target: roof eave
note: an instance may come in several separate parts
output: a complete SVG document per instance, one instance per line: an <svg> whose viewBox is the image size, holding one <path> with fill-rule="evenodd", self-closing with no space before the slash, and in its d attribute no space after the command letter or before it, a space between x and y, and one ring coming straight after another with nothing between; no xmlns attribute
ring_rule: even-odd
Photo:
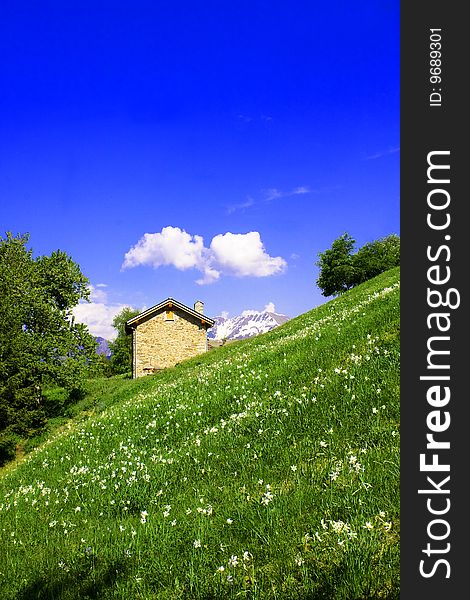
<svg viewBox="0 0 470 600"><path fill-rule="evenodd" d="M161 309L167 305L172 304L196 318L201 320L203 324L207 324L209 329L215 324L215 320L208 317L198 312L170 297L165 300L134 317L126 322L125 327L126 333L131 333L133 329L139 325L142 320Z"/></svg>

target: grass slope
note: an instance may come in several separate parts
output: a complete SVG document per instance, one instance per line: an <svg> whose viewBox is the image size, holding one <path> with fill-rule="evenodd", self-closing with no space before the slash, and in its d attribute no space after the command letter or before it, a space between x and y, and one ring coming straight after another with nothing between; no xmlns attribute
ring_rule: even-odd
<svg viewBox="0 0 470 600"><path fill-rule="evenodd" d="M214 599L219 598L342 599L399 598L399 270L394 269L264 335L223 347L150 377L135 381L112 381L114 404L102 407L97 395L95 413L62 429L0 479L1 552L0 585L3 600L60 599ZM94 383L107 394L104 381Z"/></svg>

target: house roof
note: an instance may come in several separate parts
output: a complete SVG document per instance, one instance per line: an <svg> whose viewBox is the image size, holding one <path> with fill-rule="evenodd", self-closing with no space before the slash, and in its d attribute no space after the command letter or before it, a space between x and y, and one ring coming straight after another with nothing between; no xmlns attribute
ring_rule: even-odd
<svg viewBox="0 0 470 600"><path fill-rule="evenodd" d="M165 308L178 308L186 312L190 315L201 320L202 324L209 326L207 328L211 327L215 324L215 320L208 317L181 303L173 298L170 297L154 306L144 311L126 322L125 328L127 333L129 333L142 322L152 317L152 315Z"/></svg>

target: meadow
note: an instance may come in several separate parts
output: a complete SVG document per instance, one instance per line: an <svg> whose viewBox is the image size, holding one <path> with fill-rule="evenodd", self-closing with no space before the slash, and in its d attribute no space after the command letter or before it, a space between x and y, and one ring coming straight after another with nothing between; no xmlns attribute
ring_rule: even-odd
<svg viewBox="0 0 470 600"><path fill-rule="evenodd" d="M327 600L399 599L399 571L400 445L399 268L395 268L261 336L221 347L158 374L134 381L118 378L89 381L88 411L68 420L34 450L2 472L0 480L0 587L2 600L78 599L165 600L205 600L221 598Z"/></svg>

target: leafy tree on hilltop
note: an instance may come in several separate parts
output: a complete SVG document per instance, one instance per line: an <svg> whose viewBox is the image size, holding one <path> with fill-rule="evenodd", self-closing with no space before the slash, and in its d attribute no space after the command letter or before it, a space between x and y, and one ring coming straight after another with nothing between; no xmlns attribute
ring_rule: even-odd
<svg viewBox="0 0 470 600"><path fill-rule="evenodd" d="M113 326L117 332L117 336L114 341L110 342L111 358L110 363L113 374L125 374L131 372L132 368L132 336L127 334L125 330L125 325L128 320L138 315L142 311L128 307L124 307L115 317L113 321Z"/></svg>
<svg viewBox="0 0 470 600"><path fill-rule="evenodd" d="M316 283L324 296L333 296L341 294L353 287L378 275L383 272L400 264L400 238L394 234L368 243L363 246L354 254L355 241L349 234L345 233L332 243L332 248L318 253L319 259L315 264L320 268L320 273Z"/></svg>
<svg viewBox="0 0 470 600"><path fill-rule="evenodd" d="M324 296L330 296L339 294L344 292L351 288L354 284L354 269L352 257L355 241L349 234L345 233L332 243L332 247L318 254L319 260L315 263L320 269L320 273L316 283L321 290Z"/></svg>
<svg viewBox="0 0 470 600"><path fill-rule="evenodd" d="M400 239L395 233L388 236L368 243L361 247L353 257L356 284L366 281L378 275L383 272L400 264Z"/></svg>
<svg viewBox="0 0 470 600"><path fill-rule="evenodd" d="M72 309L80 300L88 298L88 280L81 272L79 266L65 253L59 250L48 256L33 257L32 250L26 248L30 235L15 236L8 232L5 239L0 237L0 432L7 430L23 435L41 427L46 419L42 393L44 385L54 383L73 393L80 389L89 364L94 358L96 343L85 325L73 323Z"/></svg>

